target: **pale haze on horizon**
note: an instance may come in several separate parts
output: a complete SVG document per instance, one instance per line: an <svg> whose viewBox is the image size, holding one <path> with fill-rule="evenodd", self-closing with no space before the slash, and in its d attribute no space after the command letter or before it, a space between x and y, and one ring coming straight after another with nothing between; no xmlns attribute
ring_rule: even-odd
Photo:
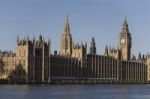
<svg viewBox="0 0 150 99"><path fill-rule="evenodd" d="M65 16L67 15L69 16L69 20L71 31L72 36L75 43L83 41L88 43L88 48L89 48L92 37L94 37L96 42L97 52L99 54L103 54L106 45L108 46L117 47L119 40L119 35L121 31L125 15L129 26L129 30L132 36L132 54L136 55L140 52L147 55L147 52L150 52L150 38L149 40L150 34L150 10L149 12L150 6L150 0L1 0L0 3L0 50L11 50L15 52L16 48L16 38L18 34L22 38L27 35L29 35L31 40L35 34L37 40L41 33L47 41L50 37L52 41L52 52L55 50L59 50L61 33L63 33Z"/></svg>

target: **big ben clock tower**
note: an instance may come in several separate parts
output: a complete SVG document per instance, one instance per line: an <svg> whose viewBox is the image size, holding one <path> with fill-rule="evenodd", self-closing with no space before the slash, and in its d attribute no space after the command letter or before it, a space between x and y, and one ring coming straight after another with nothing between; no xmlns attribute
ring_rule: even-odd
<svg viewBox="0 0 150 99"><path fill-rule="evenodd" d="M125 21L124 19L122 30L120 34L120 47L122 58L122 60L130 60L131 54L131 45L132 47L131 42L132 40L131 35L128 29L128 25L125 17Z"/></svg>

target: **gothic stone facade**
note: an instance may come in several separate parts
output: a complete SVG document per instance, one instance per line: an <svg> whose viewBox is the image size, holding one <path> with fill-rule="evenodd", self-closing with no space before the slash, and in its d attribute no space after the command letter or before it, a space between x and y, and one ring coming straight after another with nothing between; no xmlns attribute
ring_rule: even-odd
<svg viewBox="0 0 150 99"><path fill-rule="evenodd" d="M1 75L1 79L10 79L16 76L15 80L24 81L28 83L145 83L149 82L150 78L150 59L148 56L143 58L135 59L135 57L131 58L131 53L132 41L131 34L129 31L128 26L126 18L123 23L122 30L119 36L119 44L117 48L109 48L106 46L104 55L97 55L96 50L96 45L94 37L93 38L90 46L89 53L87 53L87 43L83 44L83 42L74 44L72 37L69 24L68 17L66 17L64 27L64 31L62 34L60 42L60 49L58 55L56 50L54 54L50 53L50 40L46 43L45 40L40 34L38 41L34 38L30 41L28 36L21 40L20 40L18 36L17 40L16 53L8 52L0 52L0 59L2 60L4 67L4 71ZM18 65L22 66L23 72L20 72L20 68L17 70Z"/></svg>
<svg viewBox="0 0 150 99"><path fill-rule="evenodd" d="M22 76L21 73L22 75L21 71L18 71L14 72L18 65L21 65L25 73L24 73L24 78L18 80L21 82L36 83L49 82L50 74L49 58L50 54L49 51L50 45L50 41L46 42L45 42L43 37L40 34L39 39L40 40L35 40L35 38L32 39L34 40L29 40L29 38L28 36L21 40L20 41L18 36L17 40L16 49L16 53L8 52L2 52L1 51L0 56L4 63L4 72L2 76L1 75L1 79L6 78L10 77L8 76L13 76L14 79L18 78L18 76ZM16 72L20 72L17 76L16 73ZM14 77L15 76L17 77Z"/></svg>

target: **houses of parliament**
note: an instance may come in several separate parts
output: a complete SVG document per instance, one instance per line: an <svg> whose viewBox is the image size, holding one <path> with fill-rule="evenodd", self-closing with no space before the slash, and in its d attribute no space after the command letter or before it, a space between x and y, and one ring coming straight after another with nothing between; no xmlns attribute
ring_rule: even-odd
<svg viewBox="0 0 150 99"><path fill-rule="evenodd" d="M46 41L41 34L38 39L34 36L31 40L28 35L23 38L17 37L16 44L16 51L15 53L7 51L0 51L0 80L6 79L10 83L47 83L56 84L60 83L65 84L87 84L110 83L149 83L150 79L150 55L142 55L139 52L138 58L131 56L132 40L131 34L129 31L128 25L126 19L123 22L121 31L119 34L119 44L117 48L109 48L106 46L104 55L98 55L96 49L96 45L94 37L91 39L91 43L90 45L89 52L87 52L87 43L76 43L72 40L72 36L68 19L68 17L66 17L64 25L64 30L61 36L60 41L60 47L59 51L55 51L52 55L51 50L51 40Z"/></svg>

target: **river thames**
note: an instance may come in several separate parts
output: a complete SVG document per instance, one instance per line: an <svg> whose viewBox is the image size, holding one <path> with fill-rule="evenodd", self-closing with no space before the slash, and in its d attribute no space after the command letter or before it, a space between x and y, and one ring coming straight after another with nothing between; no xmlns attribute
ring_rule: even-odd
<svg viewBox="0 0 150 99"><path fill-rule="evenodd" d="M138 84L132 85L121 85L112 84L114 85L108 84L100 84L96 85L0 85L0 99L150 99L150 85L136 85Z"/></svg>

